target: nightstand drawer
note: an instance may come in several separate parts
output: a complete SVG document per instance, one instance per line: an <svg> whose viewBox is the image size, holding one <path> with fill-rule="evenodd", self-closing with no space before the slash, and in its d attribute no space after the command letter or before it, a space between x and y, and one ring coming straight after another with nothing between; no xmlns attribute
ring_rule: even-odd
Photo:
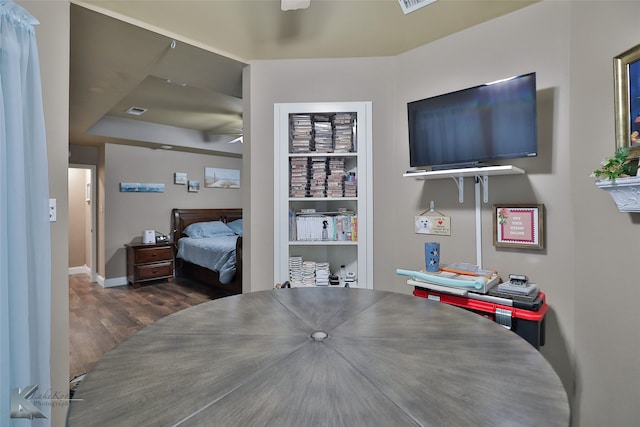
<svg viewBox="0 0 640 427"><path fill-rule="evenodd" d="M157 278L169 277L173 277L173 261L168 261L166 262L160 262L152 264L140 265L135 266L135 276L138 281Z"/></svg>
<svg viewBox="0 0 640 427"><path fill-rule="evenodd" d="M137 264L153 262L169 260L173 260L173 252L172 247L169 246L165 247L138 248L135 252L135 263Z"/></svg>

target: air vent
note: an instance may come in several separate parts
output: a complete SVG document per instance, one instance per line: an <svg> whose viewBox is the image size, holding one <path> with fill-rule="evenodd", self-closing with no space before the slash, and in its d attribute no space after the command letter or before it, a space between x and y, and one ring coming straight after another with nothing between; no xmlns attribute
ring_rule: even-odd
<svg viewBox="0 0 640 427"><path fill-rule="evenodd" d="M138 116L144 114L147 110L146 108L136 107L130 107L130 108L126 110L126 112L127 114L136 115Z"/></svg>
<svg viewBox="0 0 640 427"><path fill-rule="evenodd" d="M405 15L423 7L435 2L436 0L398 0L403 12Z"/></svg>

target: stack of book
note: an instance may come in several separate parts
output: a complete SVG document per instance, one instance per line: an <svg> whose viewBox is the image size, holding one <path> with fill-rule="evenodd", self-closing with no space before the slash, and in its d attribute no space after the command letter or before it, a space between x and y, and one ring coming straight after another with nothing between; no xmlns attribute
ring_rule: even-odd
<svg viewBox="0 0 640 427"><path fill-rule="evenodd" d="M309 152L314 150L312 132L313 128L312 123L312 119L310 114L290 114L290 152L293 153Z"/></svg>
<svg viewBox="0 0 640 427"><path fill-rule="evenodd" d="M338 214L325 214L319 213L300 214L296 215L295 224L295 232L290 233L298 241L319 241L323 240L334 241L357 241L357 216L351 212L347 212Z"/></svg>

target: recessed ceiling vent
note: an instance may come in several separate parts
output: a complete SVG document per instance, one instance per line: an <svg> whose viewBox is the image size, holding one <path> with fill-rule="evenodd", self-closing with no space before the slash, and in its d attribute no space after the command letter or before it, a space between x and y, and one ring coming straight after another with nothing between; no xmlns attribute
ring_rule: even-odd
<svg viewBox="0 0 640 427"><path fill-rule="evenodd" d="M398 0L403 12L405 15L430 4L438 0Z"/></svg>
<svg viewBox="0 0 640 427"><path fill-rule="evenodd" d="M128 114L135 115L139 116L145 113L147 110L146 108L138 107L134 107L136 106L132 107L126 110L127 115Z"/></svg>

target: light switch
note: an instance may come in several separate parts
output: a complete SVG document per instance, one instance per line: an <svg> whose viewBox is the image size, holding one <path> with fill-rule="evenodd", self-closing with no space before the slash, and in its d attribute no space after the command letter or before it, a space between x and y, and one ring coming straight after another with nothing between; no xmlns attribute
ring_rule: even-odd
<svg viewBox="0 0 640 427"><path fill-rule="evenodd" d="M56 199L49 199L49 214L50 222L55 222L57 219L57 207Z"/></svg>

